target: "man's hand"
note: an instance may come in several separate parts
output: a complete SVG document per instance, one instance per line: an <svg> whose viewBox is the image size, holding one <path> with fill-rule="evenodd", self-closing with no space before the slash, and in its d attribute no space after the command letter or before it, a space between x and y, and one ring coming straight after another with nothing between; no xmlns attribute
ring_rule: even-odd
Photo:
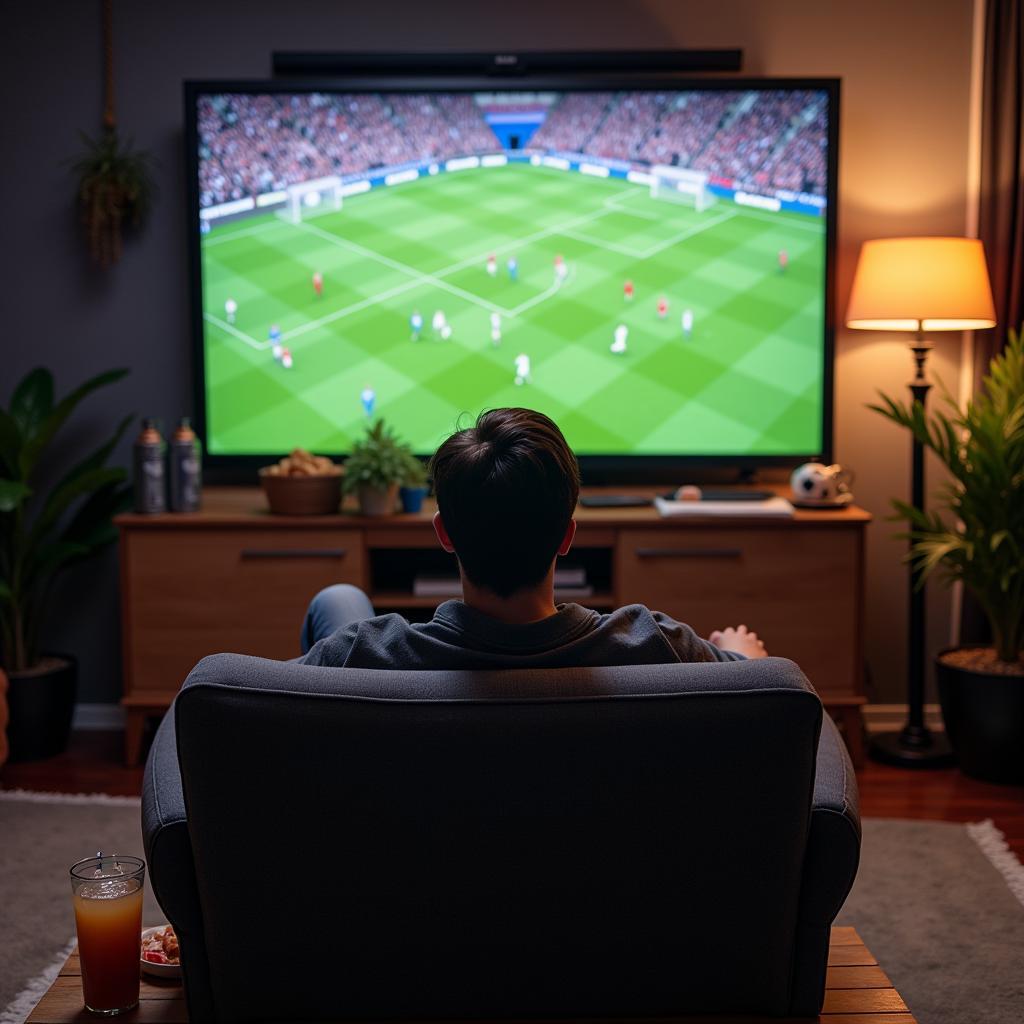
<svg viewBox="0 0 1024 1024"><path fill-rule="evenodd" d="M748 658L763 658L768 656L764 643L760 640L755 632L748 630L746 626L741 624L737 627L729 627L723 630L714 630L707 639L721 650L735 652L743 655Z"/></svg>

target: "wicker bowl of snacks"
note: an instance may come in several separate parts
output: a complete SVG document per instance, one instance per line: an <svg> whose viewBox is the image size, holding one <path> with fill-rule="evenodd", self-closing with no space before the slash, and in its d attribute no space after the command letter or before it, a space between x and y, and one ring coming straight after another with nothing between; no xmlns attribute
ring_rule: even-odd
<svg viewBox="0 0 1024 1024"><path fill-rule="evenodd" d="M336 513L340 505L343 468L324 456L316 456L302 449L296 449L277 463L259 470L260 481L272 513L282 515L319 515Z"/></svg>

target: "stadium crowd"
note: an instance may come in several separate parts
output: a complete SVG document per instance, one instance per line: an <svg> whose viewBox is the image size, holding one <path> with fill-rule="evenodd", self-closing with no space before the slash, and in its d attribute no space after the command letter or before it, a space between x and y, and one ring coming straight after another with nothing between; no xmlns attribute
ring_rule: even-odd
<svg viewBox="0 0 1024 1024"><path fill-rule="evenodd" d="M782 188L825 195L827 135L822 95L807 91L769 92L708 91L668 95L635 92L571 94L554 106L531 141L531 146L634 162L669 164L708 172L714 178L729 180L738 187Z"/></svg>
<svg viewBox="0 0 1024 1024"><path fill-rule="evenodd" d="M230 94L200 97L198 112L200 202L202 207L278 189L319 177L365 172L369 169L496 150L499 144L470 95L433 96L426 94L309 94L293 96Z"/></svg>
<svg viewBox="0 0 1024 1024"><path fill-rule="evenodd" d="M292 96L233 94L200 97L198 113L200 200L202 207L282 188L319 177L360 173L376 168L494 151L501 145L486 123L485 113L470 94L310 94ZM823 98L814 92L769 92L709 91L666 95L647 92L566 93L552 105L528 146L534 150L579 153L634 163L669 164L700 170L744 188L776 188L825 195L827 134Z"/></svg>

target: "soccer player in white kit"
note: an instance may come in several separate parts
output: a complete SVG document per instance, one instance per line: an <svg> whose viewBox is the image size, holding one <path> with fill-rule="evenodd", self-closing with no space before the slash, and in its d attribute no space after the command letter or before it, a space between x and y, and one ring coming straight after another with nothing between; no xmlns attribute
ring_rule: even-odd
<svg viewBox="0 0 1024 1024"><path fill-rule="evenodd" d="M495 255L493 253L488 255L486 263L486 270L489 276L493 278L496 276L497 268L497 263Z"/></svg>
<svg viewBox="0 0 1024 1024"><path fill-rule="evenodd" d="M614 334L614 339L610 349L611 353L620 354L625 353L627 349L628 327L623 324L619 324L616 328Z"/></svg>
<svg viewBox="0 0 1024 1024"><path fill-rule="evenodd" d="M681 325L684 336L687 340L691 337L694 323L694 316L692 310L686 308L681 315Z"/></svg>
<svg viewBox="0 0 1024 1024"><path fill-rule="evenodd" d="M491 334L492 345L497 346L500 344L502 336L501 331L501 320L500 315L496 312L492 312L490 316Z"/></svg>
<svg viewBox="0 0 1024 1024"><path fill-rule="evenodd" d="M519 354L515 360L515 368L516 372L515 383L518 387L530 381L530 359L528 355L524 354Z"/></svg>
<svg viewBox="0 0 1024 1024"><path fill-rule="evenodd" d="M555 283L560 285L564 282L568 275L568 267L562 255L557 254L554 262L555 278Z"/></svg>
<svg viewBox="0 0 1024 1024"><path fill-rule="evenodd" d="M238 306L235 300L228 298L225 303L225 309L226 319L229 324L234 324Z"/></svg>
<svg viewBox="0 0 1024 1024"><path fill-rule="evenodd" d="M444 330L447 326L446 316L442 310L438 309L435 312L432 318L432 328L435 333L443 336Z"/></svg>

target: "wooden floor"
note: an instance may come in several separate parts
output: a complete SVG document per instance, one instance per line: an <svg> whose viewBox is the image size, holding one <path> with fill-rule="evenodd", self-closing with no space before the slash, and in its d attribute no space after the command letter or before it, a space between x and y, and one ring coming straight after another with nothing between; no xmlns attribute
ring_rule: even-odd
<svg viewBox="0 0 1024 1024"><path fill-rule="evenodd" d="M824 1024L915 1024L915 1019L883 970L852 927L833 927L831 935L824 1002L821 1015L814 1018L690 1017L677 1019L678 1024L811 1024L814 1020ZM76 949L71 955L50 989L28 1019L28 1024L68 1024L97 1019L83 1009L81 967ZM117 1019L126 1023L149 1022L153 1024L187 1024L188 1019L182 990L178 984L166 981L155 982L143 977L138 1007ZM647 1024L658 1024L658 1019L646 1018ZM659 1024L670 1024L670 1020L662 1018ZM528 1024L546 1024L542 1020Z"/></svg>
<svg viewBox="0 0 1024 1024"><path fill-rule="evenodd" d="M999 786L969 779L954 769L934 771L906 770L870 763L858 773L862 816L967 822L992 818L1019 859L1024 863L1024 787ZM143 767L127 768L122 763L123 740L121 732L86 731L74 733L68 753L48 761L4 766L0 771L0 788L120 795L140 795Z"/></svg>

